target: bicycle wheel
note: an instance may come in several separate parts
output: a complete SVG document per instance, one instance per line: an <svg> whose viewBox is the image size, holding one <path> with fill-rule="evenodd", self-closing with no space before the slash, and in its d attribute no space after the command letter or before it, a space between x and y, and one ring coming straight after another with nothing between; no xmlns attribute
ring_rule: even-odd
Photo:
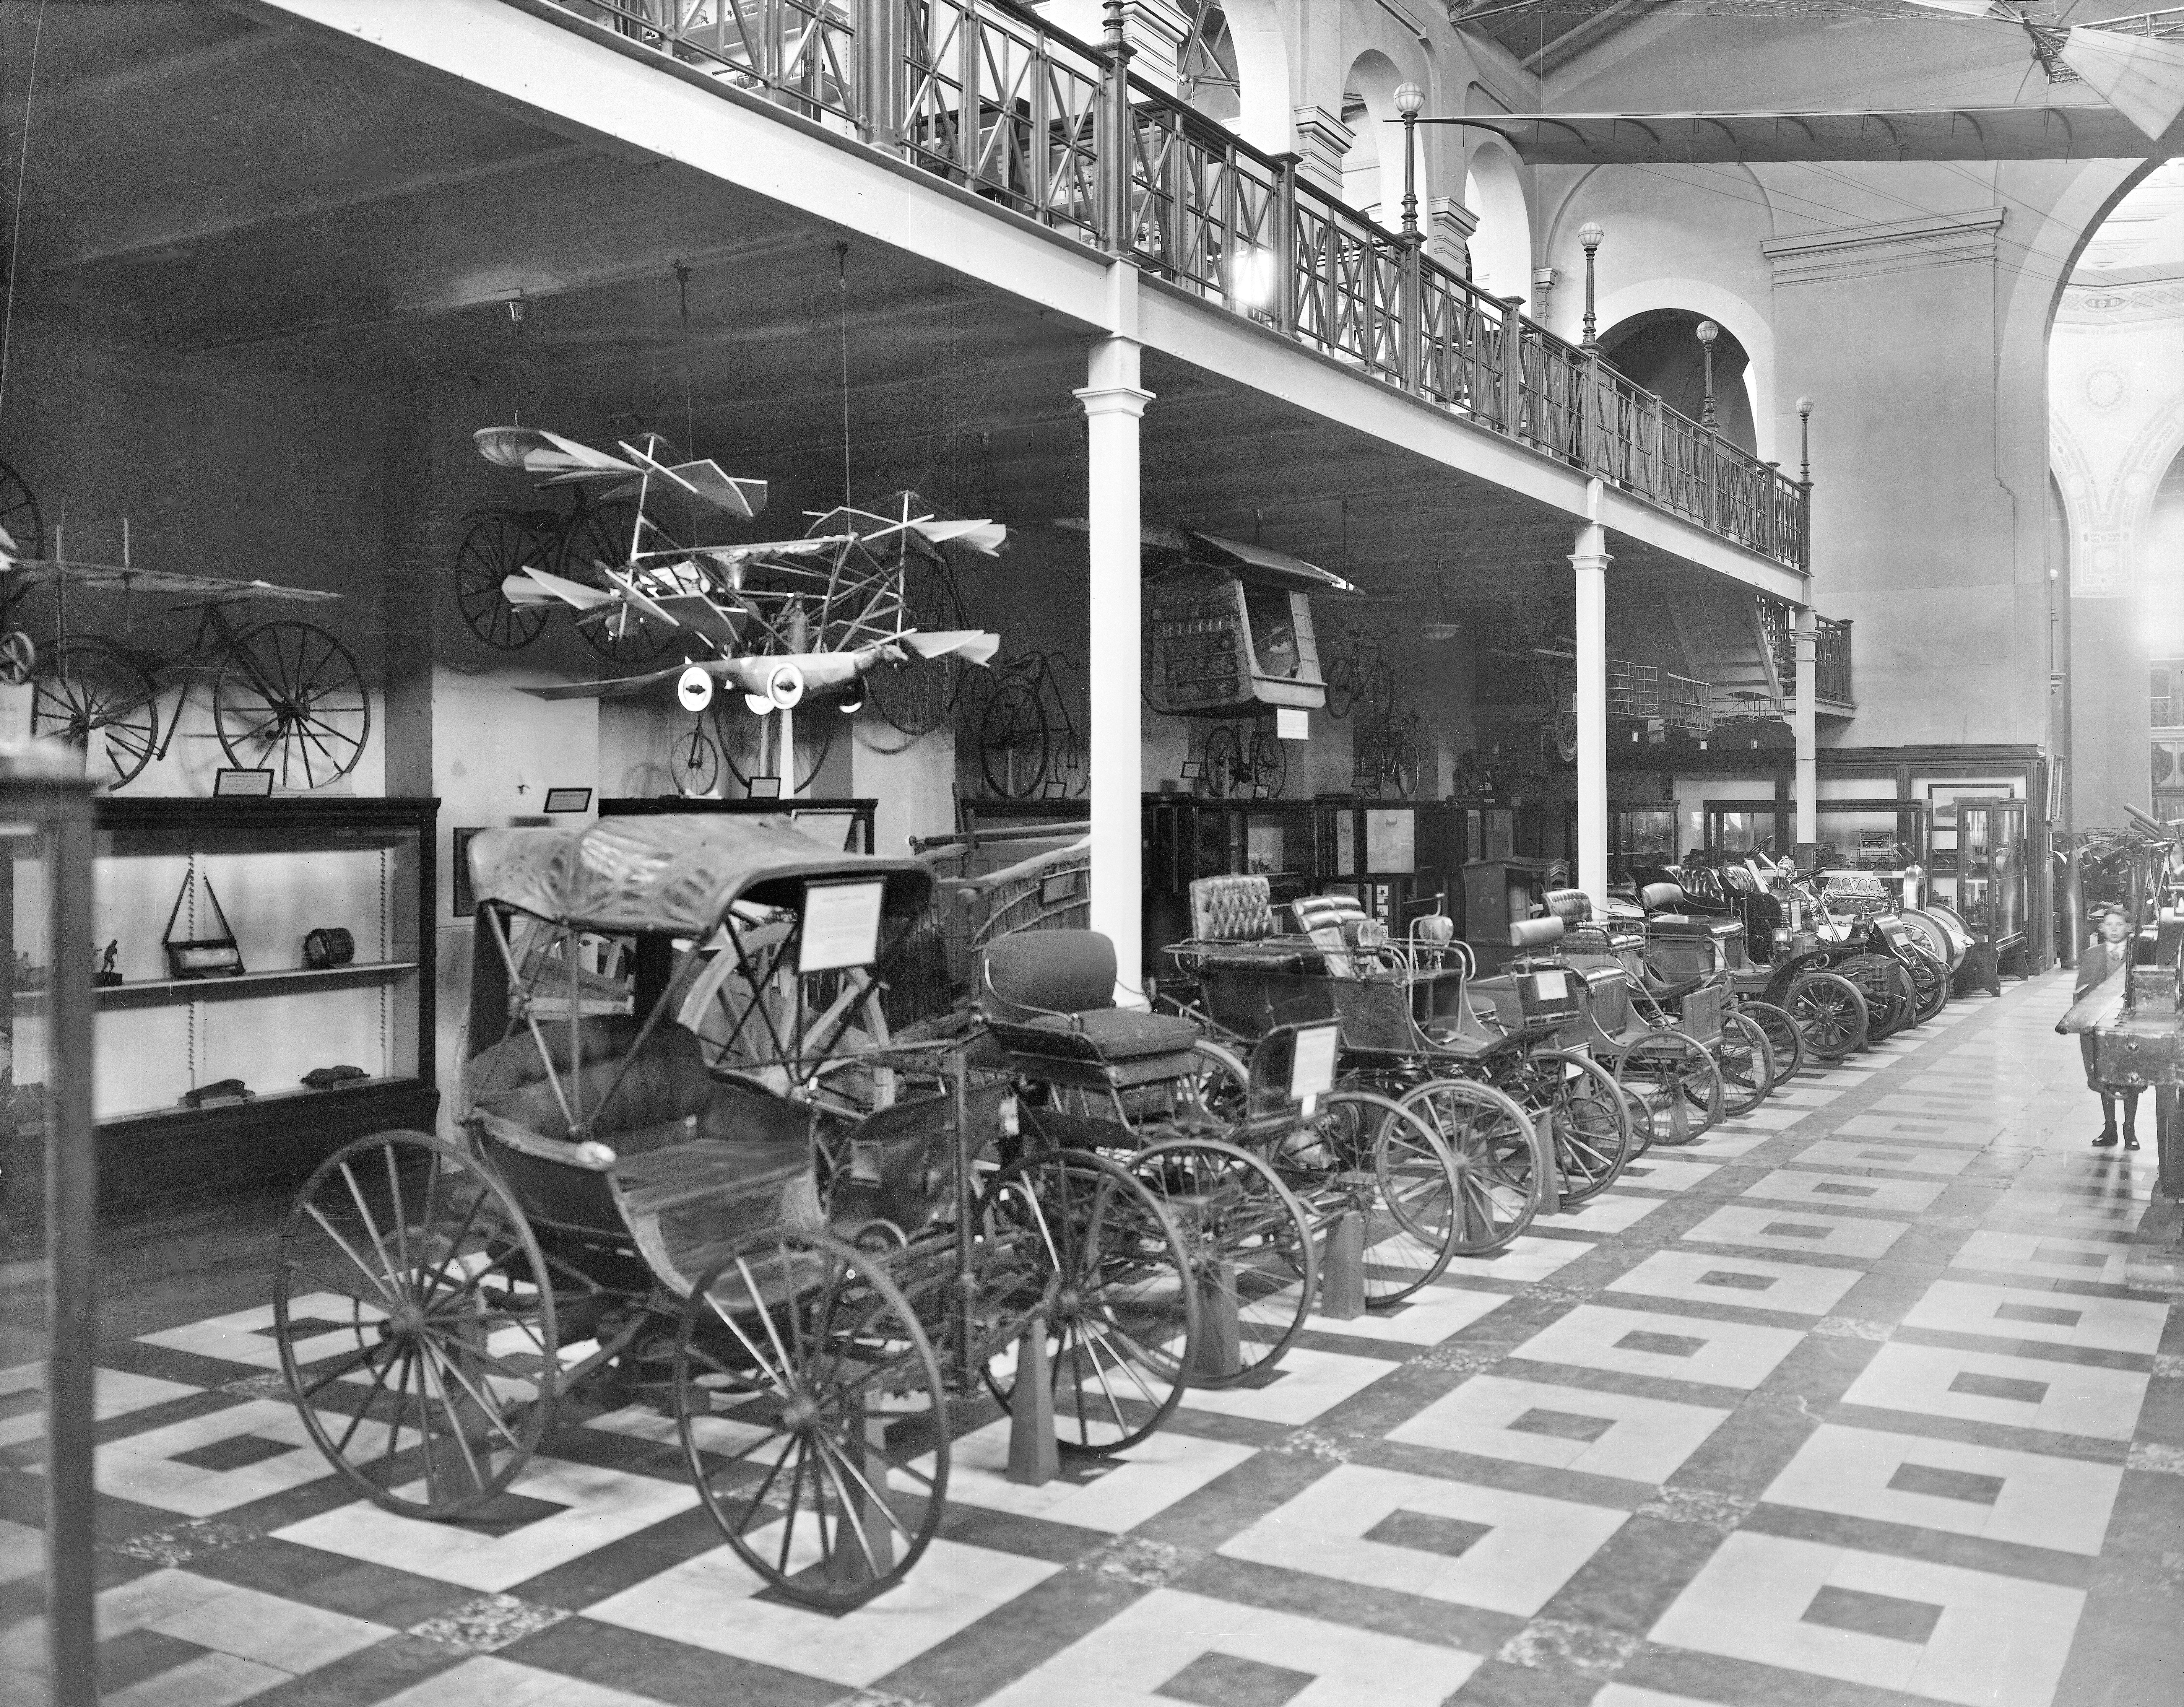
<svg viewBox="0 0 2184 1707"><path fill-rule="evenodd" d="M1658 1029L1639 1038L1618 1063L1616 1080L1641 1096L1648 1105L1652 1143L1674 1147L1695 1141L1721 1119L1726 1099L1722 1072L1705 1047L1685 1033Z"/></svg>
<svg viewBox="0 0 2184 1707"><path fill-rule="evenodd" d="M960 720L966 728L975 733L982 729L985 716L1000 684L997 672L989 664L969 664L963 672L956 701Z"/></svg>
<svg viewBox="0 0 2184 1707"><path fill-rule="evenodd" d="M0 527L14 543L15 555L34 560L44 557L44 538L41 513L32 493L18 472L5 462L0 462Z"/></svg>
<svg viewBox="0 0 2184 1707"><path fill-rule="evenodd" d="M213 705L216 733L231 764L240 768L270 768L276 787L313 789L326 785L354 769L365 749L370 729L370 703L357 661L335 636L315 625L283 620L260 624L237 636L214 683Z"/></svg>
<svg viewBox="0 0 2184 1707"><path fill-rule="evenodd" d="M1837 973L1822 971L1803 973L1793 980L1781 1004L1802 1033L1808 1052L1822 1063L1839 1063L1864 1046L1870 1026L1869 1011L1858 985Z"/></svg>
<svg viewBox="0 0 2184 1707"><path fill-rule="evenodd" d="M1393 714L1395 694L1391 667L1384 657L1376 660L1366 675L1362 685L1362 695L1372 716L1377 718L1386 718Z"/></svg>
<svg viewBox="0 0 2184 1707"><path fill-rule="evenodd" d="M32 670L31 733L86 749L86 771L93 781L119 789L131 781L145 768L159 740L158 684L128 650L95 635L75 635L37 647Z"/></svg>
<svg viewBox="0 0 2184 1707"><path fill-rule="evenodd" d="M494 650L514 650L530 644L545 628L550 610L547 605L512 605L505 595L504 583L540 557L547 543L515 512L495 510L476 522L465 536L456 556L458 605L465 624L477 639Z"/></svg>
<svg viewBox="0 0 2184 1707"><path fill-rule="evenodd" d="M872 1256L823 1233L781 1230L746 1236L693 1287L678 1323L672 1368L674 1416L687 1469L704 1506L744 1563L783 1597L827 1612L848 1611L897 1584L916 1564L941 1524L950 1459L947 1399L937 1358L915 1311ZM890 1420L906 1414L933 1461L928 1475L889 1459L884 1432Z"/></svg>
<svg viewBox="0 0 2184 1707"><path fill-rule="evenodd" d="M1523 1232L1545 1202L1549 1169L1554 1165L1549 1141L1531 1118L1505 1091L1471 1080L1445 1078L1415 1087L1401 1096L1401 1107L1424 1123L1449 1151L1459 1172L1459 1206L1451 1227L1451 1254L1485 1255L1501 1249Z"/></svg>
<svg viewBox="0 0 2184 1707"><path fill-rule="evenodd" d="M1407 799L1415 797L1420 779L1419 760L1416 747L1407 740L1401 740L1396 745L1390 763L1390 769L1400 795Z"/></svg>
<svg viewBox="0 0 2184 1707"><path fill-rule="evenodd" d="M1774 1082L1772 1050L1765 1032L1758 1021L1733 1010L1722 1014L1722 1030L1712 1052L1724 1083L1724 1113L1729 1118L1739 1118L1760 1106L1770 1093Z"/></svg>
<svg viewBox="0 0 2184 1707"><path fill-rule="evenodd" d="M1239 1386L1273 1368L1301 1331L1316 1298L1317 1258L1312 1226L1299 1200L1268 1162L1234 1144L1201 1137L1160 1142L1133 1155L1125 1164L1174 1222L1190 1258L1202 1330L1189 1379L1192 1386L1211 1388Z"/></svg>
<svg viewBox="0 0 2184 1707"><path fill-rule="evenodd" d="M1514 1068L1496 1078L1496 1085L1516 1099L1535 1124L1546 1130L1553 1147L1560 1203L1565 1207L1587 1201L1613 1183L1630 1159L1634 1130L1628 1102L1612 1074L1578 1052L1548 1050L1524 1057Z"/></svg>
<svg viewBox="0 0 2184 1707"><path fill-rule="evenodd" d="M1270 797L1280 796L1285 785L1287 771L1286 745L1262 726L1255 729L1250 750L1251 779L1254 783L1265 784Z"/></svg>
<svg viewBox="0 0 2184 1707"><path fill-rule="evenodd" d="M342 1479L379 1506L406 1516L451 1520L471 1512L504 1491L538 1448L553 1418L558 1366L553 1288L538 1285L548 1264L521 1210L495 1180L448 1141L421 1132L390 1131L354 1140L320 1163L292 1206L278 1250L273 1292L273 1329L281 1368L307 1433Z"/></svg>
<svg viewBox="0 0 2184 1707"><path fill-rule="evenodd" d="M1378 735L1366 735L1357 745L1352 783L1361 793L1378 793L1379 783L1386 773L1384 762L1384 747Z"/></svg>
<svg viewBox="0 0 2184 1707"><path fill-rule="evenodd" d="M1181 1401L1195 1356L1201 1316L1188 1252L1173 1221L1141 1184L1112 1161L1078 1150L1050 1150L1024 1155L990 1176L974 1216L988 1268L1000 1280L989 1292L994 1308L1025 1316L1038 1311L1046 1346L1058 1450L1067 1456L1106 1455L1139 1444L1159 1429ZM1010 1406L1017 1375L1013 1342L983 1370L988 1389Z"/></svg>
<svg viewBox="0 0 2184 1707"><path fill-rule="evenodd" d="M719 750L699 722L676 739L671 754L669 769L678 792L685 796L710 795L717 785L722 770Z"/></svg>
<svg viewBox="0 0 2184 1707"><path fill-rule="evenodd" d="M1038 693L1021 679L1010 679L1000 684L985 710L979 731L981 770L989 788L1003 799L1024 799L1034 794L1045 779L1050 755L1050 734L1044 706Z"/></svg>
<svg viewBox="0 0 2184 1707"><path fill-rule="evenodd" d="M1245 763L1237 732L1229 725L1219 725L1207 733L1201 751L1201 778L1208 796L1223 798L1235 792L1245 773Z"/></svg>
<svg viewBox="0 0 2184 1707"><path fill-rule="evenodd" d="M911 653L903 664L872 672L867 682L867 694L879 715L902 734L916 737L930 733L947 719L965 677L964 660L954 655L924 660ZM945 565L936 565L921 555L911 554L901 568L901 593L905 628L922 632L948 632L967 627L952 577Z"/></svg>
<svg viewBox="0 0 2184 1707"><path fill-rule="evenodd" d="M1326 708L1332 718L1346 718L1357 696L1358 680L1355 660L1351 653L1346 652L1335 657L1328 668L1325 678Z"/></svg>
<svg viewBox="0 0 2184 1707"><path fill-rule="evenodd" d="M1762 1001L1750 1001L1740 1002L1735 1011L1756 1022L1766 1035L1775 1069L1771 1086L1777 1089L1796 1077L1804 1064L1806 1048L1803 1035L1791 1016L1780 1007Z"/></svg>
<svg viewBox="0 0 2184 1707"><path fill-rule="evenodd" d="M1056 741L1050 768L1050 778L1061 785L1069 798L1082 797L1089 786L1089 772L1084 761L1082 741L1073 730L1066 730Z"/></svg>
<svg viewBox="0 0 2184 1707"><path fill-rule="evenodd" d="M588 505L567 519L554 549L555 572L582 583L605 589L601 566L627 572L638 532L638 507L625 499ZM659 658L675 644L679 631L629 606L616 605L578 616L577 626L592 649L614 661L627 664L647 662ZM676 543L655 525L644 545L648 550L672 549Z"/></svg>
<svg viewBox="0 0 2184 1707"><path fill-rule="evenodd" d="M726 767L736 783L748 791L753 778L777 777L779 735L774 713L761 718L752 714L737 693L716 695L712 706L715 737ZM800 793L809 788L830 751L838 715L822 706L794 713L794 778L783 790L788 794Z"/></svg>

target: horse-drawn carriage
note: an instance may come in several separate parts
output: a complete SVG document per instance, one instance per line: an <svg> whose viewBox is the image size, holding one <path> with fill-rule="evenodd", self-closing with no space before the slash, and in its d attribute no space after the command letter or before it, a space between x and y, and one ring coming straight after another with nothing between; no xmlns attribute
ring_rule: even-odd
<svg viewBox="0 0 2184 1707"><path fill-rule="evenodd" d="M950 1470L950 1407L989 1394L1051 1429L1060 1452L1106 1452L1142 1439L1174 1409L1196 1355L1201 1288L1175 1219L1128 1165L1094 1150L1028 1141L1012 1130L1013 1079L956 1044L889 1044L881 996L890 963L920 937L932 876L916 862L828 852L779 819L638 818L481 833L470 845L476 940L454 1138L391 1131L348 1143L320 1166L294 1204L278 1258L274 1308L281 1364L310 1434L342 1476L382 1507L421 1518L455 1519L487 1509L578 1414L644 1401L666 1413L701 1500L751 1573L788 1598L829 1609L855 1605L901 1579L938 1529Z"/></svg>

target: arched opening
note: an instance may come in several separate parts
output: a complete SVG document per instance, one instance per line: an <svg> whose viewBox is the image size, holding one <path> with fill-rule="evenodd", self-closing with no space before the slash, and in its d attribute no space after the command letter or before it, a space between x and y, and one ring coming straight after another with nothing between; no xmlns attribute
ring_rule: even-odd
<svg viewBox="0 0 2184 1707"><path fill-rule="evenodd" d="M1687 310L1663 310L1637 315L1603 332L1599 339L1603 357L1637 385L1658 394L1670 406L1695 421L1703 420L1706 403L1706 356L1696 331L1705 317ZM1713 347L1713 409L1722 438L1755 455L1758 455L1754 413L1748 383L1750 357L1734 333L1721 326Z"/></svg>
<svg viewBox="0 0 2184 1707"><path fill-rule="evenodd" d="M1236 47L1225 7L1217 0L1181 0L1189 28L1178 52L1178 97L1206 117L1234 126L1243 115L1243 88Z"/></svg>
<svg viewBox="0 0 2184 1707"><path fill-rule="evenodd" d="M1353 140L1342 161L1342 200L1390 231L1400 228L1403 178L1403 143L1393 95L1405 77L1390 59L1379 52L1368 52L1354 61L1346 84L1341 117ZM1424 199L1424 161L1419 160L1417 193Z"/></svg>
<svg viewBox="0 0 2184 1707"><path fill-rule="evenodd" d="M1514 159L1496 144L1482 144L1471 153L1462 202L1479 219L1469 241L1472 282L1495 296L1531 298L1533 248L1528 204Z"/></svg>

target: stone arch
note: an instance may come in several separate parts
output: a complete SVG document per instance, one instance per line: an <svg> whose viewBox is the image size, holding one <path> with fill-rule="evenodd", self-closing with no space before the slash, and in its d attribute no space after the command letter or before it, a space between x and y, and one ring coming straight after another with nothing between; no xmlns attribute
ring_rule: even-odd
<svg viewBox="0 0 2184 1707"><path fill-rule="evenodd" d="M1275 0L1220 0L1239 84L1239 114L1233 125L1248 142L1270 153L1292 148L1292 72L1281 10Z"/></svg>
<svg viewBox="0 0 2184 1707"><path fill-rule="evenodd" d="M1665 277L1641 281L1604 293L1598 300L1596 312L1603 343L1650 318L1678 315L1713 319L1735 338L1747 357L1742 382L1752 420L1755 454L1764 461L1779 459L1778 444L1795 449L1796 423L1793 417L1786 426L1777 418L1782 406L1776 396L1776 353L1772 326L1767 317L1743 298L1713 282L1691 278Z"/></svg>
<svg viewBox="0 0 2184 1707"><path fill-rule="evenodd" d="M1497 297L1518 296L1530 299L1534 293L1532 272L1534 251L1530 206L1523 167L1513 153L1496 137L1486 137L1469 150L1462 200L1479 221L1469 239L1473 280Z"/></svg>
<svg viewBox="0 0 2184 1707"><path fill-rule="evenodd" d="M1370 47L1357 54L1344 80L1342 119L1351 133L1352 142L1342 159L1342 199L1391 230L1400 227L1403 165L1401 134L1393 95L1407 76L1385 53ZM1424 180L1424 161L1420 159L1418 192L1423 203L1427 193Z"/></svg>

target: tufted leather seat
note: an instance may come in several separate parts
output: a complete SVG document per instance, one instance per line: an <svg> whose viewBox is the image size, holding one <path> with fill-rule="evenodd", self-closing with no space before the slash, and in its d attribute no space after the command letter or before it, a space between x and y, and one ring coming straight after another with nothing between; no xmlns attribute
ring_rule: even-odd
<svg viewBox="0 0 2184 1707"><path fill-rule="evenodd" d="M1545 903L1549 915L1569 924L1585 923L1591 919L1593 909L1590 895L1583 890L1565 889L1548 890L1545 896Z"/></svg>
<svg viewBox="0 0 2184 1707"><path fill-rule="evenodd" d="M1194 879L1190 887L1193 939L1198 941L1229 944L1254 942L1273 935L1275 929L1268 880L1262 875L1223 875Z"/></svg>

